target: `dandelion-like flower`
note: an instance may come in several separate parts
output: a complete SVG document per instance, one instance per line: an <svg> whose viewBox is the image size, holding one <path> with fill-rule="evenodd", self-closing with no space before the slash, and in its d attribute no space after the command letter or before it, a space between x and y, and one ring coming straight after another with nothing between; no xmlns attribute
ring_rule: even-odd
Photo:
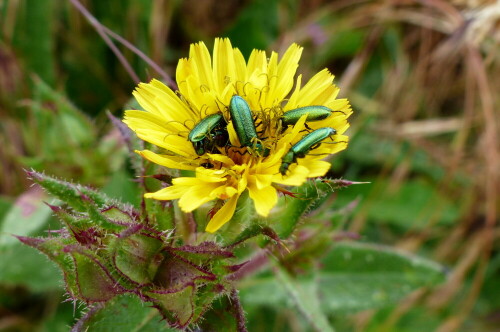
<svg viewBox="0 0 500 332"><path fill-rule="evenodd" d="M330 168L330 164L322 159L346 148L348 137L343 134L349 126L347 119L352 112L347 99L336 99L339 89L333 83L333 76L326 68L316 74L303 87L301 74L294 80L302 48L295 44L291 45L280 60L274 51L268 59L264 51L253 50L247 63L239 50L233 47L228 39L216 39L212 57L203 42L191 45L189 58L180 60L176 72L178 91L174 92L158 80L139 84L134 95L145 111L133 110L126 111L124 122L142 139L164 149L160 154L149 150L139 151L142 156L152 162L173 169L194 171L194 176L174 178L170 186L153 193L147 193L144 197L160 200L179 200L178 204L183 211L190 212L208 202L216 200L220 207L207 224L206 231L215 232L232 218L238 199L246 189L258 214L265 217L277 203L281 185L299 186L309 178L323 176ZM317 106L331 110L329 117L316 121L310 121L305 113L290 124L284 124L283 117L288 111L307 106ZM235 95L249 106L252 123L248 126L239 126L231 116L230 105ZM242 134L252 133L252 124L256 133L249 144L242 144ZM327 137L314 138L321 128L331 128ZM308 133L314 144L302 144ZM202 127L199 123L210 116L214 119L212 124L205 120ZM195 142L193 130L201 132Z"/></svg>

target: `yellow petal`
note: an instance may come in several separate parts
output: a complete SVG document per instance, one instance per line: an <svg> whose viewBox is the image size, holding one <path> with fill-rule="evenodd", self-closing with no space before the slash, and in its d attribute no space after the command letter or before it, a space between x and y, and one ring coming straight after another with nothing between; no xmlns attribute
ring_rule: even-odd
<svg viewBox="0 0 500 332"><path fill-rule="evenodd" d="M231 122L227 125L227 129L226 127L229 136L229 140L232 146L236 146L237 147L241 146L232 122Z"/></svg>
<svg viewBox="0 0 500 332"><path fill-rule="evenodd" d="M334 76L327 70L329 69L324 69L312 77L305 85L300 92L300 102L301 106L312 105L320 105L324 103L326 98L327 98L333 93L337 92L338 88L333 85L332 84ZM329 94L324 94L326 90Z"/></svg>
<svg viewBox="0 0 500 332"><path fill-rule="evenodd" d="M216 198L222 199L224 200L229 198L237 194L238 194L238 192L236 188L229 186L220 186L211 191L208 195L211 197Z"/></svg>
<svg viewBox="0 0 500 332"><path fill-rule="evenodd" d="M299 159L299 165L302 165L308 168L309 172L308 177L316 177L323 176L330 170L331 166L332 165L328 162L320 160L313 160Z"/></svg>
<svg viewBox="0 0 500 332"><path fill-rule="evenodd" d="M126 110L123 122L127 124L132 130L143 129L148 129L158 131L163 131L167 134L168 133L174 133L185 132L187 135L190 129L183 124L177 121L168 121L160 115L153 113L145 111L133 110Z"/></svg>
<svg viewBox="0 0 500 332"><path fill-rule="evenodd" d="M274 174L257 174L254 176L255 182L255 186L256 184L257 189L262 189L266 187L271 185ZM277 166L276 169L277 171Z"/></svg>
<svg viewBox="0 0 500 332"><path fill-rule="evenodd" d="M224 155L220 154L212 154L208 153L207 155L210 159L214 161L218 161L225 164L230 166L234 165L234 161L230 158Z"/></svg>
<svg viewBox="0 0 500 332"><path fill-rule="evenodd" d="M193 118L194 114L190 108L178 98L176 94L162 83L154 79L151 84L140 83L134 94L138 101L146 110L163 116L168 121L177 121L182 123Z"/></svg>
<svg viewBox="0 0 500 332"><path fill-rule="evenodd" d="M151 198L159 200L171 200L181 198L189 188L188 187L178 186L173 185L169 187L165 188L153 193L148 193L144 194L145 199L146 198Z"/></svg>
<svg viewBox="0 0 500 332"><path fill-rule="evenodd" d="M277 85L277 80L279 79L278 74L278 55L276 52L272 52L268 64L268 70L266 76L265 76L267 80L266 85L268 85L268 88L262 92L262 99L263 103L262 104L262 108L270 107L277 101L281 99L275 95L275 89ZM254 103L251 103L253 107Z"/></svg>
<svg viewBox="0 0 500 332"><path fill-rule="evenodd" d="M156 131L144 129L137 129L136 132L137 136L146 141L179 155L190 158L194 158L195 154L194 149L191 143L185 138L172 134L167 134L163 132Z"/></svg>
<svg viewBox="0 0 500 332"><path fill-rule="evenodd" d="M215 177L211 178L204 178L203 180L197 177L178 177L180 178L176 178L172 179L172 183L176 185L180 185L190 187L188 186L206 185L208 186L214 184L215 184L216 187L220 181L219 182L220 178ZM224 180L223 177L222 180Z"/></svg>
<svg viewBox="0 0 500 332"><path fill-rule="evenodd" d="M329 154L333 154L341 151L347 148L348 142L348 137L344 135L339 135L335 136L335 142L330 142L326 141L322 143L320 148L318 148L318 151L322 151L319 149L326 149L327 153Z"/></svg>
<svg viewBox="0 0 500 332"><path fill-rule="evenodd" d="M227 181L225 177L226 173L225 170L210 169L202 168L204 167L200 167L196 169L196 177L199 181L210 182L223 182Z"/></svg>
<svg viewBox="0 0 500 332"><path fill-rule="evenodd" d="M265 218L269 214L270 210L276 205L278 199L276 189L271 186L264 187L260 189L255 186L249 186L248 189L250 198L254 201L254 205L257 213Z"/></svg>
<svg viewBox="0 0 500 332"><path fill-rule="evenodd" d="M185 212L190 212L207 202L213 200L213 198L206 194L219 186L218 184L211 184L205 183L207 184L191 186L182 196L179 201L179 207Z"/></svg>
<svg viewBox="0 0 500 332"><path fill-rule="evenodd" d="M214 216L209 222L205 230L208 232L213 233L217 231L221 227L231 219L235 211L236 206L239 196L235 195L235 196L231 197Z"/></svg>
<svg viewBox="0 0 500 332"><path fill-rule="evenodd" d="M284 109L284 111L286 111L300 107L298 105L300 101L300 95L301 85L302 75L298 75L296 82L296 86L286 105Z"/></svg>
<svg viewBox="0 0 500 332"><path fill-rule="evenodd" d="M215 41L213 56L213 60L214 82L215 88L217 92L222 92L226 86L229 79L230 83L235 81L236 75L235 65L233 51L231 44L228 38L220 39L218 37Z"/></svg>
<svg viewBox="0 0 500 332"><path fill-rule="evenodd" d="M276 91L274 92L276 99L280 100L285 98L288 94L293 86L294 81L293 78L295 75L302 52L302 47L300 47L296 44L292 44L287 50L280 61L278 67L277 76L279 79L277 82L275 89Z"/></svg>
<svg viewBox="0 0 500 332"><path fill-rule="evenodd" d="M345 116L347 117L353 113L352 109L349 103L348 99L344 98L342 99L334 99L327 103L325 103L325 105L333 110L338 110L344 112Z"/></svg>
<svg viewBox="0 0 500 332"><path fill-rule="evenodd" d="M192 60L193 76L196 76L198 78L200 85L203 85L213 90L215 87L214 85L211 58L210 54L206 46L202 41L197 44L191 44L190 51L190 57Z"/></svg>
<svg viewBox="0 0 500 332"><path fill-rule="evenodd" d="M251 75L255 72L259 74L263 72L267 72L267 61L265 52L261 50L258 50L254 49L251 54L248 61L247 68L247 76L249 79Z"/></svg>
<svg viewBox="0 0 500 332"><path fill-rule="evenodd" d="M189 170L193 170L199 165L195 164L190 164L184 159L180 159L173 156L164 155L160 155L148 150L141 151L135 151L145 158L152 162L172 169Z"/></svg>
<svg viewBox="0 0 500 332"><path fill-rule="evenodd" d="M341 113L334 113L325 119L320 121L308 122L308 126L313 130L324 127L330 127L336 129L338 135L342 134L349 128L349 124L347 121L347 116Z"/></svg>
<svg viewBox="0 0 500 332"><path fill-rule="evenodd" d="M278 172L279 165L281 164L281 159L284 154L288 151L289 146L284 146L286 145L282 144L261 163L256 167L258 172L264 174L274 174Z"/></svg>
<svg viewBox="0 0 500 332"><path fill-rule="evenodd" d="M237 190L240 194L247 188L248 182L247 173L248 175L248 170L245 170L245 172L241 177L237 183Z"/></svg>
<svg viewBox="0 0 500 332"><path fill-rule="evenodd" d="M184 84L181 92L185 98L189 100L189 104L191 108L195 110L196 114L195 119L196 123L208 115L213 114L219 112L217 105L217 98L218 94L215 90L211 90L207 87L201 84L198 79L194 76L190 76L185 79L186 84Z"/></svg>
<svg viewBox="0 0 500 332"><path fill-rule="evenodd" d="M234 55L235 66L236 74L235 81L245 82L247 79L246 68L246 64L245 59L243 55L239 49L234 49L233 53Z"/></svg>
<svg viewBox="0 0 500 332"><path fill-rule="evenodd" d="M309 171L306 167L296 164L292 164L289 168L288 172L286 176L282 176L280 173L274 176L274 182L285 185L295 186L299 186L303 184L307 179L308 173L309 175Z"/></svg>

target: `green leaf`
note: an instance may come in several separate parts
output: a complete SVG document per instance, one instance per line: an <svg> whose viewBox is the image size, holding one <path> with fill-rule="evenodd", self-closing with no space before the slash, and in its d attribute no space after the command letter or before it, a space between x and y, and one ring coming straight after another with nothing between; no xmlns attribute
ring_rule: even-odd
<svg viewBox="0 0 500 332"><path fill-rule="evenodd" d="M27 173L35 183L36 182L41 186L50 194L58 198L69 205L74 209L78 211L86 211L86 207L82 199L82 194L87 196L95 202L99 206L104 206L113 203L109 198L89 188L76 184L56 179L41 173L32 171Z"/></svg>
<svg viewBox="0 0 500 332"><path fill-rule="evenodd" d="M421 287L436 285L444 280L444 270L442 266L429 260L397 251L391 248L366 244L345 242L336 244L333 249L323 260L323 270L320 276L319 285L323 299L323 306L327 312L354 311L381 307L395 303L413 291Z"/></svg>
<svg viewBox="0 0 500 332"><path fill-rule="evenodd" d="M21 285L27 287L32 290L37 292L41 292L50 290L61 289L63 284L62 280L62 276L56 265L50 262L39 252L35 249L22 244L18 242L17 244L2 248L0 248L0 283L11 285Z"/></svg>
<svg viewBox="0 0 500 332"><path fill-rule="evenodd" d="M45 319L40 323L40 327L36 331L45 332L68 332L70 326L74 324L76 319L74 318L80 316L82 311L87 311L82 307L75 307L73 302L68 301L64 301L65 297L61 296L60 298L54 299L52 303L53 309L49 314L45 314ZM56 306L54 305L58 302L60 303Z"/></svg>
<svg viewBox="0 0 500 332"><path fill-rule="evenodd" d="M122 295L116 297L102 306L97 306L93 309L78 322L74 329L80 331L106 332L111 331L150 332L173 332L178 331L168 327L166 322L161 320L162 318L157 310L145 305L138 297L130 295Z"/></svg>
<svg viewBox="0 0 500 332"><path fill-rule="evenodd" d="M12 206L12 202L2 197L0 197L0 227L2 227L1 225L3 224L4 220L4 218Z"/></svg>
<svg viewBox="0 0 500 332"><path fill-rule="evenodd" d="M78 290L76 282L75 267L73 260L69 259L67 254L61 254L64 250L65 245L74 244L75 241L71 239L54 238L49 238L45 239L41 238L23 237L17 237L21 242L34 248L40 251L57 264L64 274L64 279L68 292L72 294L78 294ZM34 273L33 276L28 278L37 277Z"/></svg>
<svg viewBox="0 0 500 332"><path fill-rule="evenodd" d="M321 293L315 280L308 278L293 279L285 270L277 270L276 276L270 275L262 277L240 284L240 295L243 308L254 308L260 306L267 308L272 307L278 312L283 311L283 308L297 308L306 317L309 324L319 331L332 331L333 327L329 323L323 309L319 295Z"/></svg>
<svg viewBox="0 0 500 332"><path fill-rule="evenodd" d="M307 319L316 331L328 332L329 331L334 331L333 327L330 325L326 316L322 310L318 295L318 286L314 279L306 278L308 279L297 280L293 278L283 269L276 269L276 276L293 300L298 308Z"/></svg>
<svg viewBox="0 0 500 332"><path fill-rule="evenodd" d="M281 285L273 275L267 275L267 276L241 282L239 286L241 300L244 308L247 306L269 306L277 308L286 307L293 307L293 303L291 299L287 294L286 290Z"/></svg>
<svg viewBox="0 0 500 332"><path fill-rule="evenodd" d="M214 301L210 306L208 310L203 313L203 319L196 323L200 326L200 331L207 331L230 332L236 331L237 323L234 314L234 308L228 296L223 296Z"/></svg>
<svg viewBox="0 0 500 332"><path fill-rule="evenodd" d="M76 283L79 291L78 298L90 302L101 302L108 301L116 295L126 291L111 277L110 273L98 259L90 254L75 251L71 253L74 260L75 266Z"/></svg>
<svg viewBox="0 0 500 332"><path fill-rule="evenodd" d="M90 219L95 223L107 230L116 231L124 230L125 226L123 225L117 224L113 222L112 223L113 219L108 219L106 215L109 215L109 212L117 210L118 209L114 206L102 210L91 201L86 198L87 197L82 197L82 202ZM124 219L125 212L121 215L121 219ZM129 216L131 218L133 217Z"/></svg>
<svg viewBox="0 0 500 332"><path fill-rule="evenodd" d="M178 292L172 293L160 293L146 292L145 294L155 300L155 305L172 325L178 326L183 328L189 324L194 315L194 309L193 299L195 292L194 286L188 286Z"/></svg>
<svg viewBox="0 0 500 332"><path fill-rule="evenodd" d="M24 236L33 235L40 231L47 223L52 213L51 209L43 201L49 198L45 193L38 188L32 188L20 196L7 212L0 226L0 247L3 247L19 243L17 239L10 235L17 235Z"/></svg>
<svg viewBox="0 0 500 332"><path fill-rule="evenodd" d="M127 237L119 237L115 240L113 253L115 268L124 275L133 281L140 284L145 284L151 282L163 257L159 252L162 246L162 242L160 240L140 234L134 234Z"/></svg>
<svg viewBox="0 0 500 332"><path fill-rule="evenodd" d="M316 281L322 309L326 313L350 312L383 307L394 304L418 288L435 285L443 281L445 276L443 267L429 260L384 247L366 244L352 243L338 243L328 255L322 261L323 268ZM279 281L270 276L256 278L250 282L241 284L241 296L243 305L254 305L271 306L277 308L290 305L292 300L288 292L282 286L289 287L284 279ZM306 279L294 281L304 290L314 291L313 287L308 285L311 281Z"/></svg>
<svg viewBox="0 0 500 332"><path fill-rule="evenodd" d="M193 285L195 281L202 280L214 280L216 277L211 273L183 259L179 256L172 253L165 253L165 257L158 268L155 277L155 284L162 287L162 289L169 293L178 292L190 285Z"/></svg>
<svg viewBox="0 0 500 332"><path fill-rule="evenodd" d="M89 218L100 226L108 230L119 231L125 227L114 223L107 219L104 214L110 212L109 208L119 209L127 213L133 214L133 209L129 206L120 203L95 190L79 185L56 179L46 175L32 171L27 173L31 178L50 193L69 205L75 210L88 213Z"/></svg>

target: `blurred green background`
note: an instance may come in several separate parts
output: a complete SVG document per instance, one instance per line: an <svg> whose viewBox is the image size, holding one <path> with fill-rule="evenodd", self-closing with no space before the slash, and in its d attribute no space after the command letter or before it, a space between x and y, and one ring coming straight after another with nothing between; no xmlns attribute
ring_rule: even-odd
<svg viewBox="0 0 500 332"><path fill-rule="evenodd" d="M326 66L334 73L343 98L348 97L355 112L351 119L349 149L334 157L330 176L371 183L340 190L331 202L335 212L326 216L346 234L359 236L361 240L393 246L439 262L448 268L446 281L434 288L417 290L398 300L378 301L373 310L359 302L340 309L332 304L328 316L338 331L500 331L500 263L498 218L500 181L499 129L500 113L500 4L496 1L462 0L440 1L395 0L391 1L205 0L87 0L81 2L99 22L140 49L171 76L180 57L187 57L190 43L203 40L211 50L215 37L226 36L247 56L253 48L283 52L293 41L305 47L299 70L307 79ZM44 257L7 234L44 235L60 226L43 202L51 199L30 183L23 170L32 169L103 189L106 193L137 205L139 193L132 177L125 145L106 115L106 111L120 118L136 83L99 34L70 1L46 0L0 0L0 331L67 331L82 307L66 302L60 274ZM310 329L285 300L267 298L269 292L246 297L243 289L242 298L251 331L301 331ZM114 40L116 46L141 82L163 77L130 50Z"/></svg>

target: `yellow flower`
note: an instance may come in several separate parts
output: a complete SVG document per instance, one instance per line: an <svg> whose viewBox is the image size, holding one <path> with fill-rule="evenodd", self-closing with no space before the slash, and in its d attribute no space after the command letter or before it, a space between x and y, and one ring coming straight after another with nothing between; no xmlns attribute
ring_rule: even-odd
<svg viewBox="0 0 500 332"><path fill-rule="evenodd" d="M134 95L145 111L133 110L126 111L124 122L142 139L165 150L160 154L147 150L138 152L146 159L169 168L195 171L194 177L181 177L173 179L172 185L153 193L147 193L144 197L162 200L179 199L179 206L184 212L189 212L212 200L224 203L207 224L206 231L215 232L233 217L239 196L247 189L258 214L265 217L277 203L280 185L300 186L308 178L322 176L330 169L330 163L320 160L347 147L348 137L343 134L349 126L347 119L352 112L347 99L336 99L339 89L333 83L333 76L326 68L318 73L302 87L300 75L294 80L302 48L295 44L291 45L280 60L274 51L268 59L264 51L253 50L247 63L239 50L232 47L229 39L216 39L212 57L203 42L191 45L189 58L180 60L177 67L176 78L179 90L175 92L157 80L139 84ZM229 113L230 100L235 94L240 96L250 105L260 143L266 149L266 153L256 151L255 147L241 147ZM212 146L199 156L188 138L191 129L203 119L212 114L222 114L225 121L223 131L227 131L229 142L223 147ZM294 144L301 140L308 132L323 127L335 128L337 134L323 141L303 158L296 158L289 166L284 176L280 170L282 159ZM336 111L323 120L305 123L306 116L302 116L295 125L283 129L280 119L283 113L296 108L320 104Z"/></svg>

